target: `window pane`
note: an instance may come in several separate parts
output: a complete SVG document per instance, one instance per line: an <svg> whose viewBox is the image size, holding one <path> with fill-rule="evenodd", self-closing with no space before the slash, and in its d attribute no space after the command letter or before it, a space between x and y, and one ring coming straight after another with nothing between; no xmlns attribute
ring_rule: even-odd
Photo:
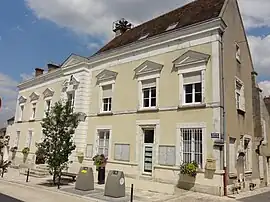
<svg viewBox="0 0 270 202"><path fill-rule="evenodd" d="M104 152L105 157L108 157L108 149L106 148L105 147Z"/></svg>
<svg viewBox="0 0 270 202"><path fill-rule="evenodd" d="M189 84L185 85L185 92L188 93L192 93L192 89L193 85L192 84Z"/></svg>
<svg viewBox="0 0 270 202"><path fill-rule="evenodd" d="M156 97L156 87L152 87L151 90L151 97L154 98Z"/></svg>
<svg viewBox="0 0 270 202"><path fill-rule="evenodd" d="M156 106L156 98L152 98L151 101L151 105L152 107Z"/></svg>
<svg viewBox="0 0 270 202"><path fill-rule="evenodd" d="M98 154L103 154L103 148L99 148L98 150Z"/></svg>
<svg viewBox="0 0 270 202"><path fill-rule="evenodd" d="M101 131L99 133L99 139L104 139L104 133L105 132Z"/></svg>
<svg viewBox="0 0 270 202"><path fill-rule="evenodd" d="M145 107L149 107L150 105L149 106L150 102L149 104L149 99L144 99L144 103L143 106Z"/></svg>
<svg viewBox="0 0 270 202"><path fill-rule="evenodd" d="M202 102L202 94L200 93L195 93L195 102Z"/></svg>
<svg viewBox="0 0 270 202"><path fill-rule="evenodd" d="M148 88L144 89L143 90L143 97L145 98L149 98L150 96L150 89Z"/></svg>
<svg viewBox="0 0 270 202"><path fill-rule="evenodd" d="M154 129L145 129L144 132L144 143L154 143Z"/></svg>
<svg viewBox="0 0 270 202"><path fill-rule="evenodd" d="M185 97L185 103L192 103L192 94L186 94Z"/></svg>
<svg viewBox="0 0 270 202"><path fill-rule="evenodd" d="M202 92L202 87L201 83L196 83L195 86L195 92Z"/></svg>

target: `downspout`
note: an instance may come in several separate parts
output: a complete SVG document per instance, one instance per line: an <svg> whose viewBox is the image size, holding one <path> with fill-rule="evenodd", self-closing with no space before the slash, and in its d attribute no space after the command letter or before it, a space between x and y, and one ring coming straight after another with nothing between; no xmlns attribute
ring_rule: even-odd
<svg viewBox="0 0 270 202"><path fill-rule="evenodd" d="M228 178L227 161L227 143L226 126L226 119L225 114L226 116L225 105L225 94L224 69L224 51L223 40L223 36L224 32L222 33L221 34L221 66L222 78L221 82L222 88L222 102L223 106L222 107L223 111L222 115L223 119L223 130L224 140L223 157L223 161L224 171L223 178L224 192L224 196L227 196L228 194L227 190L228 182Z"/></svg>

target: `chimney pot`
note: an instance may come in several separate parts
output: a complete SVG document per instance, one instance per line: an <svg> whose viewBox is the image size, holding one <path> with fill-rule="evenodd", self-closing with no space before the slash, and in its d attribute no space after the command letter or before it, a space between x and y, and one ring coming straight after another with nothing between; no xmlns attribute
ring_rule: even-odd
<svg viewBox="0 0 270 202"><path fill-rule="evenodd" d="M43 75L44 70L40 68L35 68L35 77L42 75Z"/></svg>

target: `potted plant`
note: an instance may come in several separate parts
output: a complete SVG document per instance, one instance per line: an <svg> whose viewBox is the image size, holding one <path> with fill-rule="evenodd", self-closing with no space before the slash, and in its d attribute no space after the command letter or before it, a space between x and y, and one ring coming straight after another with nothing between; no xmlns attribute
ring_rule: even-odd
<svg viewBox="0 0 270 202"><path fill-rule="evenodd" d="M78 152L77 155L78 160L81 165L84 159L84 153L82 152Z"/></svg>
<svg viewBox="0 0 270 202"><path fill-rule="evenodd" d="M187 176L193 177L195 178L197 174L197 171L198 165L194 160L193 162L187 163L183 163L180 167L180 173L184 175L189 175Z"/></svg>
<svg viewBox="0 0 270 202"><path fill-rule="evenodd" d="M104 154L100 154L102 155L95 155L92 160L94 161L94 165L96 166L96 170L98 171L98 184L104 184L105 182L105 168L107 163L107 159Z"/></svg>
<svg viewBox="0 0 270 202"><path fill-rule="evenodd" d="M28 155L30 151L31 150L27 147L26 147L22 150L23 158L23 163L25 163L27 159Z"/></svg>
<svg viewBox="0 0 270 202"><path fill-rule="evenodd" d="M12 155L11 159L14 160L16 155L17 149L18 149L17 146L15 146L10 149L10 150L12 154Z"/></svg>

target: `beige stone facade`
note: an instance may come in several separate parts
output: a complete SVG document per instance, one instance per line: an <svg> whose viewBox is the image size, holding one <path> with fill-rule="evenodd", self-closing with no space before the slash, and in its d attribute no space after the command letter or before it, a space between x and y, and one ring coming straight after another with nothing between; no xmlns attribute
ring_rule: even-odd
<svg viewBox="0 0 270 202"><path fill-rule="evenodd" d="M33 155L35 151L35 142L42 141L42 131L40 123L48 106L48 100L51 107L58 100L71 98L76 112L82 112L86 114L86 120L80 123L76 131L74 139L77 146L77 150L85 153L85 165L93 166L91 159L96 153L103 153L110 159L106 169L116 169L123 170L128 178L140 181L142 188L161 191L174 192L176 185L182 188L218 195L224 194L224 165L229 173L225 177L229 189L234 186L234 181L243 178L253 182L259 183L262 176L265 180L269 174L262 175L254 169L260 158L254 149L259 145L261 134L255 137L254 132L252 77L253 68L248 45L236 0L226 0L219 17L184 29L160 35L153 40L147 40L88 58L72 55L57 69L40 75L19 85L19 93L15 121L11 134L11 141L13 145L18 145L20 151L26 146L30 146L30 151ZM184 162L196 160L199 165L198 173L195 179L179 176L180 165ZM243 175L239 174L238 158L241 151L246 155ZM71 158L74 162L70 169L77 173L79 165L74 153ZM265 116L266 132L269 128L269 117L268 112ZM162 182L157 189L150 182ZM267 165L266 159L264 155L264 170ZM263 133L268 140L268 132ZM22 157L18 154L18 164Z"/></svg>

